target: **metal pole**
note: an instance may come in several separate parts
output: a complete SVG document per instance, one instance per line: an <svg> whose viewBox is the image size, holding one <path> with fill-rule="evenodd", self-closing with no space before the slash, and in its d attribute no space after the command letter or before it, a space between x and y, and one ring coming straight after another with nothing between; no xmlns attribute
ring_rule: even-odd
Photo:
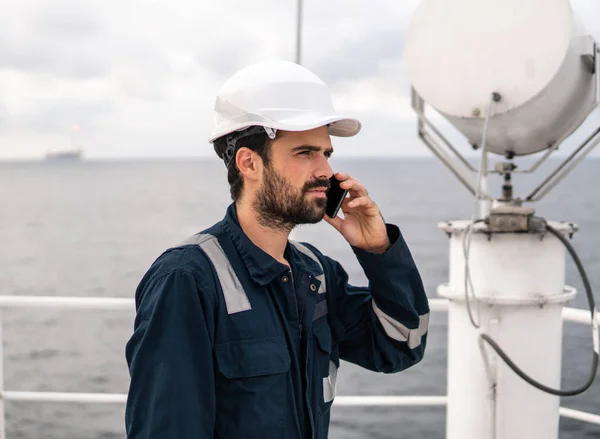
<svg viewBox="0 0 600 439"><path fill-rule="evenodd" d="M478 172L454 147L425 115L425 102L421 96L417 92L414 87L411 87L411 105L418 117L418 132L424 131L424 124L426 124L428 128L432 130L435 135L441 140L468 169L474 172Z"/></svg>
<svg viewBox="0 0 600 439"><path fill-rule="evenodd" d="M3 337L3 325L2 312L0 309L0 391L4 391L4 376L3 372L4 366ZM0 439L6 439L5 426L5 417L4 398L0 398Z"/></svg>
<svg viewBox="0 0 600 439"><path fill-rule="evenodd" d="M27 296L8 296L0 295L0 308L50 308L73 309L115 310L121 310L134 311L135 307L134 298L89 297Z"/></svg>
<svg viewBox="0 0 600 439"><path fill-rule="evenodd" d="M485 229L476 229L472 236L469 263L474 290L480 303L480 329L475 328L470 322L465 294L465 257L463 251L463 235L472 221L453 221L450 226L442 225L442 230L450 235L450 283L447 289L437 291L449 299L448 330L448 403L446 423L447 439L494 439L531 438L558 439L560 397L541 392L518 377L504 363L494 359L494 354L482 356L479 334L484 333L499 340L514 361L526 370L535 371L535 378L550 386L560 386L560 364L562 342L562 301L546 302L542 308L531 301L538 300L550 300L565 291L564 282L565 272L564 249L557 239L548 235L542 240L536 234L496 233L490 241ZM561 230L568 233L572 230L564 225ZM501 306L495 305L499 299L503 301ZM570 297L565 297L561 300L566 302Z"/></svg>
<svg viewBox="0 0 600 439"><path fill-rule="evenodd" d="M363 395L357 396L337 396L334 400L333 404L338 407L366 407L375 406L379 407L386 406L443 406L447 405L447 399L446 395L438 396L367 396Z"/></svg>
<svg viewBox="0 0 600 439"><path fill-rule="evenodd" d="M296 43L296 47L295 62L298 64L302 64L302 59L301 55L302 47L302 22L303 4L303 0L297 0L297 24Z"/></svg>
<svg viewBox="0 0 600 439"><path fill-rule="evenodd" d="M541 158L530 168L524 171L521 172L525 173L533 173L554 151L558 149L559 146L565 138L565 136L563 136L563 137L559 139L549 148L547 150ZM516 170L512 173L517 173L520 172Z"/></svg>
<svg viewBox="0 0 600 439"><path fill-rule="evenodd" d="M482 197L481 194L487 194L488 190L487 174L488 160L488 156L486 147L487 145L487 138L489 122L491 115L492 107L494 103L499 101L501 97L498 93L493 92L488 106L483 129L483 135L481 143L481 160L477 183L476 200L478 206L480 218L484 218L488 216L491 208L491 202L488 201L489 197Z"/></svg>
<svg viewBox="0 0 600 439"><path fill-rule="evenodd" d="M600 136L596 139L594 138L600 134L600 128L598 128L564 161L541 183L535 188L533 192L526 197L525 201L538 201L553 188L578 164L600 143ZM567 166L579 153L579 157L568 167ZM564 172L562 168L566 168Z"/></svg>
<svg viewBox="0 0 600 439"><path fill-rule="evenodd" d="M595 101L597 105L600 104L600 48L596 42L594 45L594 61L595 59L594 73L596 77L595 88Z"/></svg>
<svg viewBox="0 0 600 439"><path fill-rule="evenodd" d="M419 133L419 137L436 157L446 166L473 195L475 194L475 188L473 183L456 167L451 158L446 155L437 144L434 139L430 137L428 133L424 131Z"/></svg>
<svg viewBox="0 0 600 439"><path fill-rule="evenodd" d="M480 195L483 194L488 194L488 175L487 171L488 165L488 155L487 151L483 151L481 161L481 178L478 195L479 195L479 199L477 200L479 209L479 218L485 218L489 215L491 208L491 202L488 197Z"/></svg>

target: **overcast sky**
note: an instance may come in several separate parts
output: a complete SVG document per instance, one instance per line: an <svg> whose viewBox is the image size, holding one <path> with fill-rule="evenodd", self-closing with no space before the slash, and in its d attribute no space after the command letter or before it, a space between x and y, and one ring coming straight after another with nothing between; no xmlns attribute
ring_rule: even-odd
<svg viewBox="0 0 600 439"><path fill-rule="evenodd" d="M259 59L276 57L293 60L295 47L295 0L114 0L0 0L4 6L0 15L0 158L37 158L48 151L68 148L73 137L72 126L80 126L75 138L89 158L129 157L198 156L215 154L206 140L211 129L214 98L221 84L238 69ZM363 132L354 139L336 140L338 157L353 155L428 155L426 148L417 141L415 121L408 99L409 86L403 72L402 61L404 38L411 14L419 0L331 0L325 1L305 0L303 62L331 86L338 110L363 120ZM600 0L573 0L573 6L595 38L600 41Z"/></svg>

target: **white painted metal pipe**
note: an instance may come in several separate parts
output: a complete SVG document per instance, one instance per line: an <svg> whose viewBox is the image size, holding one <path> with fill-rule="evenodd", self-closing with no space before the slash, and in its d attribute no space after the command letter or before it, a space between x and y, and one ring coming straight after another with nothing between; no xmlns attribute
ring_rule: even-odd
<svg viewBox="0 0 600 439"><path fill-rule="evenodd" d="M564 307L562 313L562 317L564 321L566 321L590 325L591 323L591 314L589 310L578 309L574 308L568 308ZM600 313L597 317L598 322L600 325Z"/></svg>
<svg viewBox="0 0 600 439"><path fill-rule="evenodd" d="M4 353L3 346L4 342L3 337L3 313L0 309L0 393L4 388ZM5 407L4 402L0 397L0 439L6 439L5 424Z"/></svg>
<svg viewBox="0 0 600 439"><path fill-rule="evenodd" d="M334 405L346 407L361 406L445 406L447 403L447 396L337 396L334 400Z"/></svg>
<svg viewBox="0 0 600 439"><path fill-rule="evenodd" d="M435 312L447 312L448 308L448 300L446 299L439 299L431 298L430 297L429 302L430 311Z"/></svg>
<svg viewBox="0 0 600 439"><path fill-rule="evenodd" d="M127 394L76 393L64 392L35 392L13 391L5 391L1 393L3 400L18 401L57 402L107 403L125 403L127 399ZM338 396L334 401L335 405L340 406L446 406L446 396Z"/></svg>
<svg viewBox="0 0 600 439"><path fill-rule="evenodd" d="M110 403L124 404L127 399L127 394L80 393L60 392L35 392L13 391L5 391L0 393L0 400L37 402L98 403ZM337 396L333 403L337 406L342 407L385 406L447 406L447 396ZM600 425L600 415L593 414L564 407L560 407L560 415L567 418Z"/></svg>
<svg viewBox="0 0 600 439"><path fill-rule="evenodd" d="M586 412L576 410L564 407L560 407L559 412L561 416L568 418L582 421L595 424L600 425L600 415L591 414Z"/></svg>
<svg viewBox="0 0 600 439"><path fill-rule="evenodd" d="M0 295L0 308L53 308L76 309L119 310L134 310L134 300L127 298L78 297L50 296L12 296ZM577 323L590 324L591 322L589 311L581 309L571 308L563 308L563 320ZM430 298L429 303L431 312L446 312L448 309L448 300L440 298ZM600 314L598 320L600 324Z"/></svg>
<svg viewBox="0 0 600 439"><path fill-rule="evenodd" d="M575 291L564 286L565 274L565 249L557 238L548 235L541 239L539 235L503 233L489 236L482 231L483 226L474 228L469 263L474 290L479 306L472 304L472 308L481 310L474 320L482 325L480 329L475 328L469 319L464 293L465 261L462 242L468 221L442 225L442 229L450 234L450 281L448 287L439 289L450 299L448 321L448 390L447 439L504 439L537 437L547 439L558 438L559 397L542 392L521 379L486 345L482 353L479 334L483 332L493 338L523 371L536 380L552 388L560 388L562 344L562 308L565 302L573 298ZM570 232L568 224L551 224L566 233Z"/></svg>
<svg viewBox="0 0 600 439"><path fill-rule="evenodd" d="M106 310L134 310L134 299L130 298L76 297L29 296L8 296L0 295L0 308L50 308L83 309Z"/></svg>
<svg viewBox="0 0 600 439"><path fill-rule="evenodd" d="M55 402L70 402L93 403L125 403L127 399L127 394L91 393L52 392L37 392L15 391L3 391L1 394L2 400L17 401Z"/></svg>
<svg viewBox="0 0 600 439"><path fill-rule="evenodd" d="M1 393L3 400L18 401L57 402L107 403L125 403L127 399L127 394L76 393L64 392L35 392L13 391L5 391ZM337 396L334 401L335 405L348 407L353 406L445 406L447 402L446 396Z"/></svg>

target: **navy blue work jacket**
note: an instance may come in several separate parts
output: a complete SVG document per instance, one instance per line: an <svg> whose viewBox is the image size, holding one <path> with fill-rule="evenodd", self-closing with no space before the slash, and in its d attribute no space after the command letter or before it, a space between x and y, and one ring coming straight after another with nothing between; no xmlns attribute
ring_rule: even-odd
<svg viewBox="0 0 600 439"><path fill-rule="evenodd" d="M373 371L391 373L406 369L422 359L426 344L429 311L428 302L419 273L397 226L387 225L391 246L384 254L374 254L357 248L353 250L369 281L369 287L352 287L342 266L309 245L288 243L284 256L291 266L291 270L254 245L241 229L232 203L223 220L185 244L169 249L156 260L141 281L136 291L136 315L133 334L125 349L131 380L126 410L127 439L268 439L327 439L331 406L335 396L337 371L342 359Z"/></svg>

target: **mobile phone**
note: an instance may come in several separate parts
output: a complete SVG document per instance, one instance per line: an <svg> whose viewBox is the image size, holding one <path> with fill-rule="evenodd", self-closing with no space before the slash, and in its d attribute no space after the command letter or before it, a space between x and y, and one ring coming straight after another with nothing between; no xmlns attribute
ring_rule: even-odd
<svg viewBox="0 0 600 439"><path fill-rule="evenodd" d="M326 193L327 197L326 214L331 218L336 217L343 202L349 190L340 188L341 181L337 180L334 175L330 179L330 187Z"/></svg>

